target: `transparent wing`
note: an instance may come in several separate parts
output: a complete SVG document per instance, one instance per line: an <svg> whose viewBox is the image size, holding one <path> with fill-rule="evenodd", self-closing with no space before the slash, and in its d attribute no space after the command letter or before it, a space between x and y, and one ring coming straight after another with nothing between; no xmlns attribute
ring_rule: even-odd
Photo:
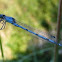
<svg viewBox="0 0 62 62"><path fill-rule="evenodd" d="M50 34L47 34L49 33L45 31L45 32L42 31L38 29L32 27L26 24L19 21L16 21L16 23L28 29L29 30L33 31L34 32L43 36L50 39L55 39L55 36L54 36Z"/></svg>

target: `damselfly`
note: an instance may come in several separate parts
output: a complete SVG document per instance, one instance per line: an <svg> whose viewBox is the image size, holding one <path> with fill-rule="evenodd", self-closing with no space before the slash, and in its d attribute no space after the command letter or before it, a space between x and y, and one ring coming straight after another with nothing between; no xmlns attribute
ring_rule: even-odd
<svg viewBox="0 0 62 62"><path fill-rule="evenodd" d="M0 28L1 31L3 29L5 28L5 25L7 21L9 23L13 24L14 26L21 28L31 33L31 34L33 34L39 37L39 38L41 38L50 42L58 45L57 45L62 46L62 44L58 43L51 39L48 38L35 32L35 31L32 31L33 29L32 27L27 26L26 24L23 24L23 23L18 23L13 17L6 16L6 15L0 14L0 22L2 22L2 27ZM53 36L52 35L48 35L54 38L56 38ZM29 29L24 27L29 27ZM23 27L23 26L25 26ZM32 30L31 29L32 28ZM3 20L4 20L4 21ZM3 21L3 22L2 21Z"/></svg>

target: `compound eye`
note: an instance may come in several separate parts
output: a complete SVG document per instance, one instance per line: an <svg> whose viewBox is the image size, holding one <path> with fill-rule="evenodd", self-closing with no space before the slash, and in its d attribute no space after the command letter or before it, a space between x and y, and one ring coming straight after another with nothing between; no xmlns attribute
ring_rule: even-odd
<svg viewBox="0 0 62 62"><path fill-rule="evenodd" d="M4 14L3 16L5 16Z"/></svg>

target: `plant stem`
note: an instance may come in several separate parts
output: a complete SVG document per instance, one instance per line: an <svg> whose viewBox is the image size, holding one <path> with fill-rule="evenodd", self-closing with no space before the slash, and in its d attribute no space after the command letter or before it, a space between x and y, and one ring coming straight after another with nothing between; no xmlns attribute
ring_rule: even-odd
<svg viewBox="0 0 62 62"><path fill-rule="evenodd" d="M61 8L62 4L62 0L60 0L59 5L58 11L57 24L57 36L56 40L58 44L60 40L60 32L61 20L61 10L62 6ZM55 45L54 58L54 62L57 62L58 60L58 45Z"/></svg>
<svg viewBox="0 0 62 62"><path fill-rule="evenodd" d="M1 39L1 35L0 37L0 42L1 52L3 60L3 62L4 62L4 58L3 49Z"/></svg>

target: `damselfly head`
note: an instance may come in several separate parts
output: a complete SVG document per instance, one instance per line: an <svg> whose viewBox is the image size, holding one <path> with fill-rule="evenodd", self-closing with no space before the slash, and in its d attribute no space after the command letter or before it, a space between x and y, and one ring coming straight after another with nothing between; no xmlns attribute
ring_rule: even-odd
<svg viewBox="0 0 62 62"><path fill-rule="evenodd" d="M5 15L4 14L0 14L0 18L4 18Z"/></svg>

